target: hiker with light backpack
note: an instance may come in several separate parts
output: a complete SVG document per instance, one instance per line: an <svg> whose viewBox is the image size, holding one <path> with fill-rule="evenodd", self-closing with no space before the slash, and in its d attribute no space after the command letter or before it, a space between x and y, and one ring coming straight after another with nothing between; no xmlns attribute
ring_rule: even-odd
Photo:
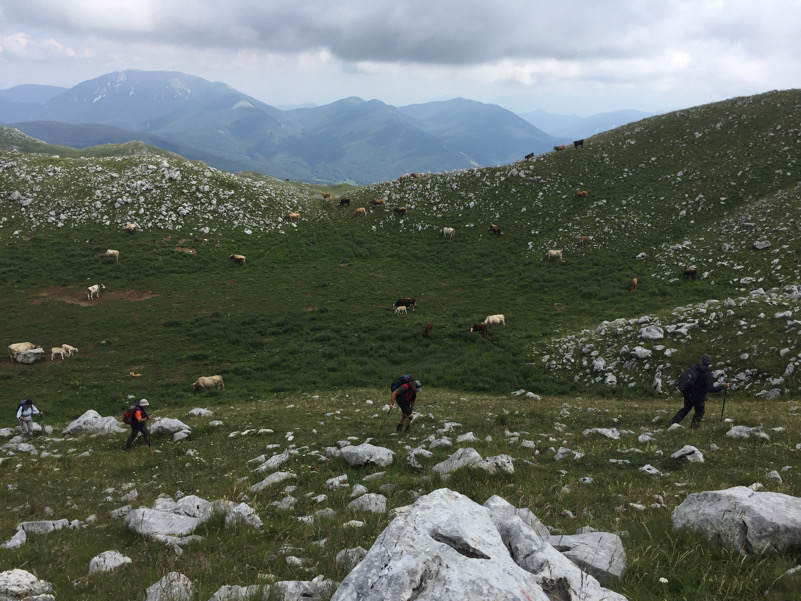
<svg viewBox="0 0 801 601"><path fill-rule="evenodd" d="M413 411L418 391L423 387L419 380L415 380L409 375L404 375L394 381L391 386L390 412L396 403L396 401L401 411L401 417L399 422L396 427L396 431L400 431L405 427L406 432L410 432L410 425L413 418Z"/></svg>
<svg viewBox="0 0 801 601"><path fill-rule="evenodd" d="M694 413L691 423L691 428L695 429L699 427L705 412L705 403L707 399L707 393L717 393L729 389L729 383L724 383L718 387L714 383L714 378L711 371L712 357L708 354L703 354L699 363L689 366L681 375L678 381L678 386L684 397L684 405L674 416L670 421L671 425L682 421L689 412L694 408Z"/></svg>
<svg viewBox="0 0 801 601"><path fill-rule="evenodd" d="M152 418L145 410L149 405L148 399L141 399L137 404L130 407L123 413L123 422L131 426L131 433L128 438L125 445L125 450L129 451L136 437L141 433L146 444L151 447L150 438L150 433L146 422Z"/></svg>
<svg viewBox="0 0 801 601"><path fill-rule="evenodd" d="M19 403L17 407L16 416L19 422L22 435L32 439L34 433L33 426L33 415L38 415L43 416L44 414L35 407L31 399L25 399Z"/></svg>

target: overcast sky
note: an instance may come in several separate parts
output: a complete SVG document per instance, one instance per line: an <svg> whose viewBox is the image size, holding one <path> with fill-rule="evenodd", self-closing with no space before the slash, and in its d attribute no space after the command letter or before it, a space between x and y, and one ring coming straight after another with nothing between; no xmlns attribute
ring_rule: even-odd
<svg viewBox="0 0 801 601"><path fill-rule="evenodd" d="M195 0L0 0L0 90L27 83L69 87L107 73L128 69L178 71L226 84L273 106L329 103L352 95L398 106L459 97L500 105L518 113L541 109L554 113L588 115L620 109L667 111L769 90L801 87L801 0Z"/></svg>

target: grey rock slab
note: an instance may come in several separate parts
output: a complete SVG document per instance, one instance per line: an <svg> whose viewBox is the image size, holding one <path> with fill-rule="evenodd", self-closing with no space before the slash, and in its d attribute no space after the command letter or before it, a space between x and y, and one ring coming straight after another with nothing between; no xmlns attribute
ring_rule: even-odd
<svg viewBox="0 0 801 601"><path fill-rule="evenodd" d="M452 473L460 468L468 466L475 466L482 462L484 458L474 449L469 447L459 449L455 452L446 460L432 467L432 471L441 476Z"/></svg>
<svg viewBox="0 0 801 601"><path fill-rule="evenodd" d="M191 601L197 592L195 587L189 578L178 572L170 572L160 580L147 588L143 597L143 601Z"/></svg>
<svg viewBox="0 0 801 601"><path fill-rule="evenodd" d="M351 467L361 467L370 464L386 467L393 463L394 452L388 449L367 443L354 446L347 446L341 449L341 455Z"/></svg>
<svg viewBox="0 0 801 601"><path fill-rule="evenodd" d="M177 419L164 417L166 418L156 418L152 425L148 426L152 435L167 435L171 436L182 431L191 431L190 427Z"/></svg>
<svg viewBox="0 0 801 601"><path fill-rule="evenodd" d="M78 418L70 423L61 433L66 436L90 435L92 436L124 433L128 430L122 423L112 416L102 417L98 412L90 409Z"/></svg>
<svg viewBox="0 0 801 601"><path fill-rule="evenodd" d="M275 472L260 482L253 485L249 488L249 492L255 493L260 492L265 489L268 488L274 484L281 482L288 479L297 477L296 474L289 472Z"/></svg>
<svg viewBox="0 0 801 601"><path fill-rule="evenodd" d="M671 455L672 459L682 459L691 462L704 462L704 457L700 450L691 445L686 445Z"/></svg>
<svg viewBox="0 0 801 601"><path fill-rule="evenodd" d="M717 491L709 491L691 494L674 510L671 518L674 529L688 529L696 532L713 544L744 555L783 552L796 552L801 549L801 499L786 494L771 492L757 492L748 487L741 486Z"/></svg>
<svg viewBox="0 0 801 601"><path fill-rule="evenodd" d="M101 553L90 560L89 567L89 575L98 572L106 572L111 571L123 565L132 563L132 561L129 557L125 556L118 552L113 550L111 551L106 551Z"/></svg>
<svg viewBox="0 0 801 601"><path fill-rule="evenodd" d="M387 499L384 495L376 493L367 493L355 499L348 504L348 509L376 513L385 513L387 506Z"/></svg>
<svg viewBox="0 0 801 601"><path fill-rule="evenodd" d="M626 556L621 538L617 534L604 532L589 532L575 535L550 536L549 540L552 546L562 553L584 571L592 575L602 584L622 579L626 571Z"/></svg>
<svg viewBox="0 0 801 601"><path fill-rule="evenodd" d="M49 582L39 579L31 573L21 569L14 569L0 572L0 598L4 601L27 601L31 600L40 601L55 601L55 596L51 594L53 590L53 585Z"/></svg>

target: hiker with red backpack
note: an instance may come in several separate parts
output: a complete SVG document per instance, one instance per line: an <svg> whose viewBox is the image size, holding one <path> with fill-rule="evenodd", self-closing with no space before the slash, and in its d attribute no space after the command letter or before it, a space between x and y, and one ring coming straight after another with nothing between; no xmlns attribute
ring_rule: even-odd
<svg viewBox="0 0 801 601"><path fill-rule="evenodd" d="M729 389L729 383L724 383L718 387L714 383L714 378L711 371L712 357L708 354L703 354L699 363L688 367L678 380L679 388L682 392L684 397L684 405L674 416L670 421L671 425L682 421L689 412L694 408L694 413L691 423L691 428L695 429L699 427L705 413L705 403L707 399L707 393L715 393Z"/></svg>
<svg viewBox="0 0 801 601"><path fill-rule="evenodd" d="M420 381L412 379L411 376L406 375L399 378L392 383L391 387L390 412L396 402L401 410L401 417L399 422L396 427L396 431L400 431L405 426L405 431L409 433L411 422L413 418L413 411L418 391L423 387Z"/></svg>
<svg viewBox="0 0 801 601"><path fill-rule="evenodd" d="M131 426L131 433L128 438L125 445L125 450L129 451L136 437L141 433L146 444L150 447L150 433L146 423L152 417L146 412L146 408L150 405L147 399L141 399L137 404L126 410L123 416L123 422Z"/></svg>

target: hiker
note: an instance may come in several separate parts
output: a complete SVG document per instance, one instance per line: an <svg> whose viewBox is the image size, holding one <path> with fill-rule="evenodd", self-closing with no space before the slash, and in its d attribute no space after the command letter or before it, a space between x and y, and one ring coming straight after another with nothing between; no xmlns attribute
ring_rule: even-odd
<svg viewBox="0 0 801 601"><path fill-rule="evenodd" d="M423 387L419 380L410 380L401 385L392 392L390 403L390 410L393 408L396 400L401 411L401 417L399 422L396 427L396 431L400 431L405 426L405 431L409 433L411 421L413 418L413 411L418 391Z"/></svg>
<svg viewBox="0 0 801 601"><path fill-rule="evenodd" d="M697 373L697 378L683 391L684 399L684 406L674 415L669 424L679 423L694 408L694 414L691 423L691 428L695 429L699 427L705 412L705 403L707 399L707 393L715 393L729 389L729 384L725 383L719 386L714 386L714 379L711 371L712 357L708 354L703 354L700 363L693 366Z"/></svg>
<svg viewBox="0 0 801 601"><path fill-rule="evenodd" d="M44 414L35 407L31 399L26 399L18 405L16 416L20 424L20 429L23 435L28 437L32 437L34 432L33 427L33 419L32 417L34 414L43 416Z"/></svg>
<svg viewBox="0 0 801 601"><path fill-rule="evenodd" d="M152 417L146 413L146 409L149 405L148 399L142 399L133 407L132 414L132 418L130 423L131 427L131 433L126 441L125 450L129 451L133 442L139 433L141 433L146 444L150 447L150 433L146 422Z"/></svg>

